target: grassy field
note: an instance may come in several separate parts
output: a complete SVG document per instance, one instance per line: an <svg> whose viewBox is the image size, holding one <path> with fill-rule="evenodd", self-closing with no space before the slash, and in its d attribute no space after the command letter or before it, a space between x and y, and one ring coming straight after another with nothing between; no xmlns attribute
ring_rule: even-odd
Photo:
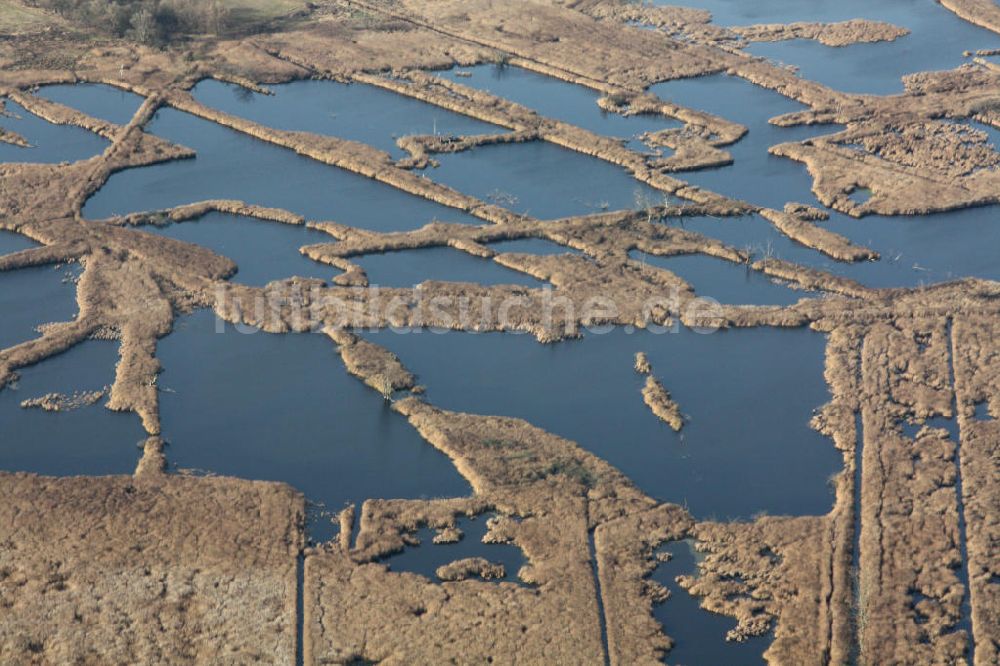
<svg viewBox="0 0 1000 666"><path fill-rule="evenodd" d="M0 0L0 34L15 34L35 31L47 25L57 24L57 19L40 10L26 7L11 0Z"/></svg>
<svg viewBox="0 0 1000 666"><path fill-rule="evenodd" d="M283 16L306 7L306 2L299 0L221 0L221 4L227 11L230 20L233 25L262 23Z"/></svg>

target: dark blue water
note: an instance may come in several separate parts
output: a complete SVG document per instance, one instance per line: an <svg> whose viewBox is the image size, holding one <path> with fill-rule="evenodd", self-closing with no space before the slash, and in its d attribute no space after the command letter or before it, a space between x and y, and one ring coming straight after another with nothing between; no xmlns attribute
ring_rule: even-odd
<svg viewBox="0 0 1000 666"><path fill-rule="evenodd" d="M850 193L846 194L851 201L860 206L865 204L871 199L872 193L871 188L860 187L856 187Z"/></svg>
<svg viewBox="0 0 1000 666"><path fill-rule="evenodd" d="M832 260L817 252L793 241L776 229L768 220L756 215L723 218L711 217L688 217L670 218L667 223L677 227L696 232L720 240L731 247L751 253L755 260L768 256L811 266L839 273L854 273L857 269L857 264L846 264Z"/></svg>
<svg viewBox="0 0 1000 666"><path fill-rule="evenodd" d="M923 423L919 423L908 420L901 421L899 425L902 432L908 439L915 439L920 431L925 427L935 429L943 429L947 431L949 436L953 442L958 443L960 439L959 427L956 419L938 416L926 419Z"/></svg>
<svg viewBox="0 0 1000 666"><path fill-rule="evenodd" d="M0 272L0 350L38 337L37 326L56 321L68 321L74 318L77 310L75 286L71 278L79 277L80 271L78 265L66 266L44 266ZM0 231L0 256L35 246L29 239L11 232Z"/></svg>
<svg viewBox="0 0 1000 666"><path fill-rule="evenodd" d="M130 92L102 84L84 84L61 84L45 86L39 89L38 95L55 102L71 107L88 115L122 125L129 123L143 101L143 98Z"/></svg>
<svg viewBox="0 0 1000 666"><path fill-rule="evenodd" d="M441 165L427 173L432 179L479 198L537 218L552 219L611 210L633 209L639 207L638 201L650 200L660 204L664 199L664 193L637 181L622 168L592 157L541 140L519 144L500 144L480 147L472 151L436 156Z"/></svg>
<svg viewBox="0 0 1000 666"><path fill-rule="evenodd" d="M758 216L727 218L690 217L671 220L672 224L716 238L735 248L750 250L756 259L768 256L791 261L853 279L872 287L911 287L948 281L959 277L972 276L995 280L1000 279L1000 264L996 262L993 242L1000 242L1000 228L994 208L975 208L946 213L915 217L868 216L860 220L833 213L830 220L818 224L847 237L856 243L877 250L881 256L880 261L851 263L839 262L790 240L778 231L766 220Z"/></svg>
<svg viewBox="0 0 1000 666"><path fill-rule="evenodd" d="M859 0L836 2L829 0L771 0L752 2L741 0L686 0L682 5L710 10L715 24L727 26L749 25L759 23L787 23L799 21L838 22L857 18L884 21L910 30L910 34L892 42L852 45L838 48L828 47L811 40L754 43L747 49L749 53L798 67L801 76L844 92L886 95L900 93L903 89L901 78L907 74L923 71L951 69L969 61L962 52L996 47L1000 44L1000 36L965 21L932 0L882 0L876 3ZM653 0L653 4L678 4L667 0Z"/></svg>
<svg viewBox="0 0 1000 666"><path fill-rule="evenodd" d="M118 355L118 345L108 342L88 341L64 353L19 371L20 378L15 387L10 386L0 392L0 420L3 435L0 439L0 469L8 471L25 471L54 476L128 474L133 472L142 452L140 445L146 435L136 414L112 412L103 407L106 397L94 405L67 412L46 412L38 408L24 409L19 406L22 401L54 392L70 395L78 391L100 390L113 382Z"/></svg>
<svg viewBox="0 0 1000 666"><path fill-rule="evenodd" d="M512 284L539 287L545 284L528 274L504 267L490 259L478 257L450 247L434 247L353 257L349 260L358 264L366 271L371 285L394 287L410 287L428 280L480 283L485 285Z"/></svg>
<svg viewBox="0 0 1000 666"><path fill-rule="evenodd" d="M275 146L213 123L173 109L160 109L147 129L159 136L197 150L197 158L118 172L87 203L82 211L87 218L97 219L135 212L162 209L193 202L216 198L240 199L249 203L287 209L314 220L332 220L353 226L382 231L414 229L434 220L475 224L477 220L461 212L403 192L390 186L298 155L290 150Z"/></svg>
<svg viewBox="0 0 1000 666"><path fill-rule="evenodd" d="M686 329L660 335L645 332L628 335L620 329L606 335L587 335L584 339L545 346L526 335L381 331L365 337L394 351L428 389L428 401L445 409L520 417L537 426L570 439L619 468L643 490L657 499L684 504L700 519L748 518L761 511L773 514L818 515L828 512L833 501L827 479L843 465L831 442L808 427L812 412L830 399L822 376L825 338L806 329L785 330L749 329L702 335ZM633 371L634 353L645 350L658 377L690 419L679 436L653 416L641 398L642 377ZM776 470L795 470L794 474L776 474Z"/></svg>
<svg viewBox="0 0 1000 666"><path fill-rule="evenodd" d="M72 280L81 273L77 266L69 267L41 266L0 273L0 349L40 337L36 329L39 325L59 321L70 321L74 319L78 309L76 301L76 289Z"/></svg>
<svg viewBox="0 0 1000 666"><path fill-rule="evenodd" d="M831 22L847 20L854 18L872 18L873 4L863 4L854 0L834 2L830 0L769 0L751 3L738 0L687 0L682 3L672 3L666 0L651 0L651 5L675 5L710 10L713 23L726 26L738 26L762 23L783 23L799 21L810 21ZM904 4L915 5L919 3L908 3Z"/></svg>
<svg viewBox="0 0 1000 666"><path fill-rule="evenodd" d="M755 23L792 23L796 21L816 21L828 23L859 18L884 21L904 26L906 17L924 12L937 16L943 16L926 10L923 2L911 0L882 0L876 3L857 0L767 0L761 2L743 2L739 0L686 0L681 6L709 10L712 14L712 22L721 25L751 25ZM946 20L942 31L952 31L956 26ZM649 0L652 5L670 5L666 0Z"/></svg>
<svg viewBox="0 0 1000 666"><path fill-rule="evenodd" d="M819 223L827 228L880 252L882 261L874 263L864 262L847 274L870 286L917 286L948 281L964 277L975 277L1000 281L1000 263L997 259L996 249L1000 243L1000 208L990 206L922 216L867 216L859 220L840 214L832 214L830 221Z"/></svg>
<svg viewBox="0 0 1000 666"><path fill-rule="evenodd" d="M725 304L788 305L816 294L790 288L749 267L706 255L699 254L662 257L634 251L631 256L634 260L669 271L688 282L699 296L711 298Z"/></svg>
<svg viewBox="0 0 1000 666"><path fill-rule="evenodd" d="M401 158L406 154L396 144L396 138L415 134L464 135L489 134L505 131L499 127L414 99L369 85L358 83L346 84L329 81L299 81L271 87L273 96L258 94L238 86L209 79L201 82L192 91L199 102L277 129L304 131L363 142Z"/></svg>
<svg viewBox="0 0 1000 666"><path fill-rule="evenodd" d="M361 504L367 498L426 498L468 496L472 488L455 470L448 458L425 442L402 416L391 410L379 395L346 372L333 342L321 334L279 335L240 332L227 325L220 334L213 313L201 310L178 321L174 332L161 341L158 354L164 369L160 378L162 431L171 443L166 453L172 465L245 478L287 482L330 511L338 511L347 503ZM336 531L328 519L319 519L309 530L315 540L329 539Z"/></svg>
<svg viewBox="0 0 1000 666"><path fill-rule="evenodd" d="M967 124L974 129L982 131L987 134L990 145L996 150L1000 151L1000 129L984 123L978 122L970 119Z"/></svg>
<svg viewBox="0 0 1000 666"><path fill-rule="evenodd" d="M217 196L233 197L289 208L318 219L332 217L339 221L382 230L414 228L434 219L474 222L468 216L299 156L176 111L166 110L152 123L153 129L199 149L199 159L123 172L117 176L88 203L84 213L92 217L166 206ZM741 248L750 245L778 256L849 277L873 287L912 286L949 280L961 274L996 279L1000 274L992 249L1000 234L992 207L914 218L884 218L871 216L859 221L836 213L823 225L882 253L883 261L844 265L788 241L766 222L692 221L683 223ZM509 202L501 187L513 184L521 191L512 207L552 217L571 209L581 213L604 207L634 207L637 192L651 194L619 169L553 146L530 144L484 148L452 157L434 174L448 174L483 197ZM708 188L780 209L786 200L816 203L808 173L800 163L766 154L769 145L826 131L832 128L779 128L766 123L770 117L802 107L780 95L732 77L720 76L661 84L683 102L747 123L751 132L732 148L737 161L732 167L688 173L683 176ZM589 183L583 188L571 178L552 179L551 174L578 174ZM329 273L304 271L315 268L303 259L297 272L326 278ZM525 151L539 153L543 160L520 160ZM247 156L234 166L227 159L233 153ZM274 187L273 172L289 174ZM330 190L327 178L348 189ZM455 160L477 166L463 171Z"/></svg>
<svg viewBox="0 0 1000 666"><path fill-rule="evenodd" d="M650 577L669 589L672 594L665 602L654 607L654 616L663 626L665 633L676 642L664 661L668 664L689 665L713 664L731 666L745 666L762 664L764 652L770 639L766 636L758 637L742 642L725 642L725 634L736 625L733 619L712 613L700 608L700 599L692 596L674 580L678 575L698 575L697 564L699 556L687 541L669 542L658 550L672 554L670 561L658 565Z"/></svg>
<svg viewBox="0 0 1000 666"><path fill-rule="evenodd" d="M142 230L201 245L237 262L238 272L232 281L260 287L270 282L295 276L328 280L340 273L339 269L310 260L299 252L299 248L310 244L331 242L336 240L323 232L300 225L293 225L222 213L212 212L198 219L161 227L143 226Z"/></svg>
<svg viewBox="0 0 1000 666"><path fill-rule="evenodd" d="M966 22L932 0L882 0L878 2L818 0L770 0L750 2L743 0L687 0L681 5L708 9L712 14L714 23L727 26L804 21L835 22L859 18L884 21L909 29L911 34L891 43L831 48L819 44L763 43L752 46L751 53L779 58L791 64L803 67L803 76L822 82L847 92L868 92L864 88L896 92L901 90L900 77L906 73L953 68L963 62L963 51L998 47L1000 36ZM653 0L653 4L679 4L666 0Z"/></svg>
<svg viewBox="0 0 1000 666"><path fill-rule="evenodd" d="M0 229L0 256L39 246L38 244L27 237L15 232L6 230Z"/></svg>
<svg viewBox="0 0 1000 666"><path fill-rule="evenodd" d="M933 0L885 0L875 3L854 0L840 4L836 11L841 15L854 14L848 18L863 18L886 21L910 30L911 34L892 42L857 44L839 48L831 48L812 40L798 40L754 44L747 50L751 53L798 67L800 76L844 92L884 95L903 93L902 76L916 72L952 69L970 61L962 52L1000 46L1000 36L963 20ZM800 9L788 9L784 0L765 4L789 10L780 21L792 21L794 16L833 3L815 2L793 3ZM740 3L759 5L763 3Z"/></svg>
<svg viewBox="0 0 1000 666"><path fill-rule="evenodd" d="M710 76L672 81L654 85L649 89L662 99L719 116L746 126L749 132L735 144L724 147L732 156L735 164L725 167L688 172L678 175L682 179L710 190L759 205L780 209L802 191L810 192L811 180L804 166L791 160L768 154L768 148L779 143L797 141L838 131L843 127L835 125L781 127L768 123L769 118L803 110L805 106L778 93L733 76L719 74Z"/></svg>
<svg viewBox="0 0 1000 666"><path fill-rule="evenodd" d="M484 514L473 518L461 517L456 520L456 525L463 533L463 537L459 542L452 544L434 544L433 539L438 531L425 527L417 531L416 535L420 542L420 546L408 546L401 553L393 555L384 560L391 570L397 572L407 571L425 576L436 581L436 569L457 560L475 557L482 557L493 563L504 565L506 575L502 578L491 579L496 582L520 582L517 576L519 569L527 563L523 552L513 544L482 543L482 539L487 533L487 522L493 514ZM478 576L469 578L479 580Z"/></svg>
<svg viewBox="0 0 1000 666"><path fill-rule="evenodd" d="M825 339L811 330L751 329L703 335L683 329L666 335L612 333L544 347L528 336L379 332L367 336L397 353L428 387L428 400L447 409L515 416L573 440L618 467L649 495L687 506L699 519L748 519L758 513L820 516L833 504L827 481L843 464L832 442L808 428L809 417L829 398L822 374ZM429 445L376 394L348 374L325 336L217 333L211 312L186 316L160 345L163 427L172 466L289 483L331 511L368 498L453 497L472 492L447 458ZM85 215L95 218L222 197L286 208L307 216L383 231L416 228L432 220L479 223L463 214L168 108L150 123L151 132L198 150L197 159L121 172L88 202ZM759 217L671 220L737 247L833 271L873 286L917 285L970 275L1000 280L996 207L914 218L850 218L837 214L823 225L883 253L883 261L850 265L835 262L784 237ZM117 345L91 342L23 371L18 387L0 391L0 468L56 474L131 473L143 432L135 415L111 413L99 404L61 415L20 409L19 401L53 391L95 390L113 381ZM893 0L878 4L709 1L723 23L880 17L916 31L898 43L833 49L801 41L751 48L802 66L804 73L848 90L898 90L900 73L958 64L963 50L997 45L932 2ZM487 147L442 158L431 178L542 218L635 206L637 197L661 197L613 165L544 143ZM736 165L681 176L710 189L779 209L788 201L815 202L804 166L766 153L769 146L837 130L836 126L788 129L768 125L767 118L804 108L791 100L733 77L718 76L653 86L660 97L747 124L751 132L731 148ZM195 90L200 99L274 126L327 132L393 150L394 134L419 132L494 128L367 86L307 83L279 87L275 97L240 94L212 81ZM333 240L320 232L214 213L199 220L154 231L214 248L241 264L235 280L257 285L292 275L327 278L337 273L298 254L301 245ZM600 114L592 91L519 70L482 67L455 81L492 91L596 132L627 139L670 121ZM733 621L701 611L672 577L696 571L687 545L672 544L675 559L652 574L676 593L655 612L677 644L668 663L758 663L765 639L738 646L720 640ZM37 324L75 316L74 288L64 281L65 268L44 267L0 274L0 348L34 336ZM533 279L448 247L359 258L374 283L409 285L429 278L536 284ZM690 280L699 292L731 302L792 302L802 295L731 264L704 257L648 258ZM54 126L26 114L23 120L0 118L1 125L40 143L36 150L0 145L0 159L52 161L96 155L107 143L83 129ZM431 574L438 565L473 554L506 563L510 581L524 559L518 548L480 544L485 517L463 523L467 538L455 546L422 545L387 560L391 568ZM42 94L96 116L126 123L140 99L104 87L47 87ZM631 369L636 351L644 351L689 420L679 435L651 415L640 396L643 379ZM550 254L568 250L545 240L523 240L491 244L498 251ZM0 254L31 246L21 237L0 233ZM326 518L309 528L314 539L327 539L336 531ZM341 104L364 112L340 114Z"/></svg>
<svg viewBox="0 0 1000 666"><path fill-rule="evenodd" d="M597 105L597 101L603 94L598 91L550 77L517 67L486 64L470 68L459 68L441 72L440 76L460 84L482 90L525 106L546 117L563 121L601 135L633 141L641 134L681 126L680 122L674 119L655 115L622 116L618 114L605 112ZM631 146L642 150L649 150L635 141Z"/></svg>
<svg viewBox="0 0 1000 666"><path fill-rule="evenodd" d="M830 210L830 221L817 223L881 254L881 261L843 264L802 247L784 237L764 220L754 217L720 221L708 218L678 220L685 226L742 249L748 246L758 251L849 277L871 287L919 286L966 276L1000 279L1000 266L994 249L1000 241L1000 230L995 206L922 216L867 216L860 220ZM729 149L736 160L731 166L682 174L682 178L700 186L759 205L781 210L786 202L799 202L821 207L811 190L812 180L803 164L768 154L769 146L838 130L839 126L783 128L768 124L768 118L804 108L796 102L738 78L720 75L658 84L652 89L663 98L720 115L748 126L749 133Z"/></svg>
<svg viewBox="0 0 1000 666"><path fill-rule="evenodd" d="M8 99L5 104L6 114L0 116L0 128L18 134L31 145L27 148L0 142L0 162L48 163L73 162L88 159L101 153L109 144L106 140L87 130L76 126L52 124L30 113L16 103Z"/></svg>

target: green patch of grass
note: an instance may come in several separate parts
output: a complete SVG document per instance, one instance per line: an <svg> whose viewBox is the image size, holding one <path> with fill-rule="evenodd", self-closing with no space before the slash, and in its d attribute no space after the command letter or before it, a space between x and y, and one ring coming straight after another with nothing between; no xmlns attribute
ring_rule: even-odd
<svg viewBox="0 0 1000 666"><path fill-rule="evenodd" d="M0 0L0 32L8 34L34 31L56 22L52 17L37 9L26 7L10 0Z"/></svg>
<svg viewBox="0 0 1000 666"><path fill-rule="evenodd" d="M580 483L586 487L591 487L596 483L596 478L592 472L584 465L578 461L572 459L554 462L547 467L546 474L548 476L559 474L570 478Z"/></svg>
<svg viewBox="0 0 1000 666"><path fill-rule="evenodd" d="M483 447L495 450L506 448L512 448L517 446L517 442L512 440L496 439L485 439L480 443Z"/></svg>
<svg viewBox="0 0 1000 666"><path fill-rule="evenodd" d="M241 25L250 24L255 24L276 19L306 8L307 3L300 0L220 0L220 4L227 13L227 20L233 28L237 28Z"/></svg>
<svg viewBox="0 0 1000 666"><path fill-rule="evenodd" d="M513 452L506 456L506 460L517 461L522 461L533 462L537 461L537 455L533 452L529 450L521 450L519 451Z"/></svg>

